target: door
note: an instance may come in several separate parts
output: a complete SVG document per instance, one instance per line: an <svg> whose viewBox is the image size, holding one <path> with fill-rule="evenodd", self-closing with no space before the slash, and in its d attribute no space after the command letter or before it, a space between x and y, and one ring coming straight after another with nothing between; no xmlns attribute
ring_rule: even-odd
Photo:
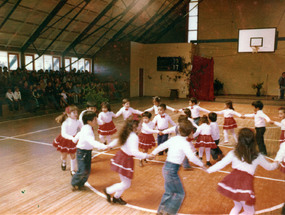
<svg viewBox="0 0 285 215"><path fill-rule="evenodd" d="M139 71L139 97L143 97L143 82L144 72L143 68L140 68Z"/></svg>

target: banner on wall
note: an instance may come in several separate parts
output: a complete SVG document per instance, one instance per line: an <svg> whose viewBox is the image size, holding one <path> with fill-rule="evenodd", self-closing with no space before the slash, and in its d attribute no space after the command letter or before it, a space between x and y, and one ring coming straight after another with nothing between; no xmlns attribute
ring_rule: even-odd
<svg viewBox="0 0 285 215"><path fill-rule="evenodd" d="M210 59L198 56L194 56L193 59L192 65L193 65L190 78L189 95L189 97L196 97L198 100L213 101L215 97L214 96L214 62L213 58Z"/></svg>

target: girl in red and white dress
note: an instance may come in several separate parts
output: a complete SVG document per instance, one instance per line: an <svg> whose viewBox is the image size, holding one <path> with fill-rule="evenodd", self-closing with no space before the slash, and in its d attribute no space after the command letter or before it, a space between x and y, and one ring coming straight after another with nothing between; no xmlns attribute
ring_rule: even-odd
<svg viewBox="0 0 285 215"><path fill-rule="evenodd" d="M282 108L279 108L279 113L278 111L279 118L283 119L280 121L282 122L271 121L271 123L273 123L278 126L281 127L280 143L280 144L284 142L285 142L285 109L284 107L280 107Z"/></svg>
<svg viewBox="0 0 285 215"><path fill-rule="evenodd" d="M61 161L62 159L61 167L64 172L66 169L66 161L68 153L70 155L71 175L75 175L76 161L75 157L76 149L76 142L75 138L74 138L78 131L81 127L81 123L78 119L78 109L76 106L72 105L65 108L65 112L56 118L56 122L61 123L61 133L53 142L53 146L57 148L57 150L61 152Z"/></svg>
<svg viewBox="0 0 285 215"><path fill-rule="evenodd" d="M98 128L98 132L100 141L104 143L110 143L111 141L111 135L115 134L117 131L117 130L112 120L113 117L116 118L116 116L111 110L110 104L108 102L104 102L101 104L102 110L103 111L99 113L98 120L99 127Z"/></svg>
<svg viewBox="0 0 285 215"><path fill-rule="evenodd" d="M149 149L150 149L157 144L153 135L155 133L159 133L159 131L158 130L154 130L155 126L155 125L151 120L152 114L149 112L145 111L142 115L142 120L143 122L141 128L141 133L137 136L139 136L139 148L145 153L147 153ZM142 158L140 161L140 166L143 166ZM145 161L146 163L146 160Z"/></svg>
<svg viewBox="0 0 285 215"><path fill-rule="evenodd" d="M285 142L284 142L280 144L280 148L276 155L275 160L276 161L280 164L280 171L284 173L285 173ZM285 214L285 203L284 203L281 213L281 214Z"/></svg>
<svg viewBox="0 0 285 215"><path fill-rule="evenodd" d="M225 196L233 200L234 202L234 206L229 214L234 215L239 214L239 213L243 207L244 211L243 214L254 214L255 210L254 206L256 201L253 182L254 176L255 171L258 165L262 166L265 170L273 170L277 168L278 164L277 162L271 163L267 161L263 155L256 150L256 146L255 135L251 129L247 128L242 128L238 134L238 142L234 150L230 151L222 160L218 162L214 165L207 169L207 173L212 173L218 171L222 169L229 164L232 163L232 172L228 175L220 182L218 184L218 191Z"/></svg>
<svg viewBox="0 0 285 215"><path fill-rule="evenodd" d="M204 151L205 148L206 158L206 164L207 166L211 166L210 159L210 154L211 148L213 149L217 147L211 135L211 128L209 124L208 117L205 115L203 115L200 120L200 124L197 129L193 136L193 138L197 138L195 146L197 148L199 148L199 156L202 161L202 159Z"/></svg>
<svg viewBox="0 0 285 215"><path fill-rule="evenodd" d="M234 118L233 117L234 115L239 117L243 116L241 114L235 111L234 110L233 105L231 100L225 102L225 108L227 109L220 111L215 111L216 114L223 114L224 116L224 123L223 127L224 135L224 143L228 143L229 142L228 137L228 131L232 131L231 132L236 143L237 143L237 138L235 133L234 128L237 128L237 124Z"/></svg>
<svg viewBox="0 0 285 215"><path fill-rule="evenodd" d="M139 139L136 133L138 129L139 121L134 119L130 117L126 120L122 129L120 132L118 139L112 141L107 147L112 148L118 144L121 146L120 150L116 154L111 160L111 169L119 174L121 182L112 185L104 189L105 194L109 203L114 202L125 206L126 202L121 197L122 193L131 186L131 182L133 177L134 169L134 157L141 159L153 158L153 156L147 154L139 151L138 148L139 143ZM114 194L113 198L111 202L111 194L115 193Z"/></svg>

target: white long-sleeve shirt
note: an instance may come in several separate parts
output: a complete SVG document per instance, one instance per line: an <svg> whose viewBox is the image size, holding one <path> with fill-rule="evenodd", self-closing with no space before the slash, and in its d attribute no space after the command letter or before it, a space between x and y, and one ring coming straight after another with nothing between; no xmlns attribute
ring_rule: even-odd
<svg viewBox="0 0 285 215"><path fill-rule="evenodd" d="M111 122L113 117L117 117L116 116L113 112L107 111L109 112L104 113L106 112L100 112L98 116L98 124L100 125Z"/></svg>
<svg viewBox="0 0 285 215"><path fill-rule="evenodd" d="M149 112L154 111L155 115L159 114L158 113L158 106L154 105L152 107L145 110L144 112L147 111ZM167 110L171 110L173 113L175 110L175 109L171 107L167 106L166 107Z"/></svg>
<svg viewBox="0 0 285 215"><path fill-rule="evenodd" d="M125 120L130 116L133 114L137 114L142 115L140 114L144 113L138 110L136 110L130 107L127 109L124 107L123 107L114 115L117 117L121 115L122 113L123 115L124 120Z"/></svg>
<svg viewBox="0 0 285 215"><path fill-rule="evenodd" d="M154 130L155 126L155 124L151 121L147 122L149 123L145 123L143 122L142 124L141 133L148 134L159 133L159 132L158 130Z"/></svg>
<svg viewBox="0 0 285 215"><path fill-rule="evenodd" d="M285 163L285 142L284 142L280 144L280 147L275 158L275 161L280 162L284 161Z"/></svg>
<svg viewBox="0 0 285 215"><path fill-rule="evenodd" d="M14 98L14 96L12 92L11 93L7 92L5 96L6 98L13 102Z"/></svg>
<svg viewBox="0 0 285 215"><path fill-rule="evenodd" d="M189 106L186 108L190 109L192 118L194 119L200 117L200 111L207 112L205 113L210 113L210 111L201 107L198 105L192 105L194 106ZM183 109L178 110L181 111L183 111Z"/></svg>
<svg viewBox="0 0 285 215"><path fill-rule="evenodd" d="M248 117L254 117L255 127L259 128L262 127L266 127L265 124L265 119L268 122L270 122L270 118L265 114L264 114L262 110L258 110L256 113L252 114L246 114L243 116Z"/></svg>
<svg viewBox="0 0 285 215"><path fill-rule="evenodd" d="M233 150L232 150L220 161L215 164L206 170L209 173L215 172L220 170L229 164L232 163L232 168L235 169L246 172L252 175L254 175L256 169L258 165L262 166L264 169L269 170L273 170L277 168L279 166L278 165L275 161L275 163L268 162L262 154L259 154L257 158L250 164L244 161L239 160L237 156L235 155Z"/></svg>
<svg viewBox="0 0 285 215"><path fill-rule="evenodd" d="M163 130L167 129L169 127L169 123L174 126L176 126L176 124L171 118L168 114L165 113L161 115L159 114L154 117L153 122L156 126L157 125L158 130L162 131Z"/></svg>
<svg viewBox="0 0 285 215"><path fill-rule="evenodd" d="M19 91L15 91L13 94L14 99L17 100L21 100L21 92Z"/></svg>
<svg viewBox="0 0 285 215"><path fill-rule="evenodd" d="M194 121L193 119L188 117L188 119L192 124L195 128L198 128L198 126Z"/></svg>
<svg viewBox="0 0 285 215"><path fill-rule="evenodd" d="M130 156L132 156L136 157L140 159L145 159L148 157L147 154L148 153L143 153L139 151L138 147L139 145L139 139L135 132L131 132L125 144L121 146L121 149L122 151ZM112 148L118 144L118 139L116 139L114 140L107 145Z"/></svg>
<svg viewBox="0 0 285 215"><path fill-rule="evenodd" d="M285 119L284 119L280 122L273 121L275 122L273 123L277 126L281 127L281 130L285 130Z"/></svg>
<svg viewBox="0 0 285 215"><path fill-rule="evenodd" d="M214 141L217 140L221 139L220 138L219 127L217 122L212 122L210 123L211 131L211 135Z"/></svg>
<svg viewBox="0 0 285 215"><path fill-rule="evenodd" d="M226 110L219 111L215 111L216 114L223 114L224 116L224 118L229 118L234 116L234 115L239 117L243 116L241 114L231 109L224 109Z"/></svg>
<svg viewBox="0 0 285 215"><path fill-rule="evenodd" d="M64 137L66 139L73 140L78 130L81 126L80 121L76 119L72 119L69 117L62 123L61 128L61 133L62 137Z"/></svg>
<svg viewBox="0 0 285 215"><path fill-rule="evenodd" d="M204 123L199 126L198 127L196 131L193 136L193 138L195 138L199 135L210 135L212 134L210 125L209 125L205 123Z"/></svg>
<svg viewBox="0 0 285 215"><path fill-rule="evenodd" d="M77 144L77 148L84 150L93 150L91 149L96 148L102 150L109 148L107 146L95 140L95 136L92 128L89 124L85 124L82 128L80 132L75 136L75 141L78 140L79 140Z"/></svg>
<svg viewBox="0 0 285 215"><path fill-rule="evenodd" d="M198 158L195 155L191 149L189 142L185 139L187 139L187 137L183 137L179 135L174 137L173 137L161 144L156 148L154 150L151 154L155 155L161 151L168 149L167 157L166 161L177 164L181 165L185 157L185 156L192 162L197 165L201 167L203 166L203 162Z"/></svg>

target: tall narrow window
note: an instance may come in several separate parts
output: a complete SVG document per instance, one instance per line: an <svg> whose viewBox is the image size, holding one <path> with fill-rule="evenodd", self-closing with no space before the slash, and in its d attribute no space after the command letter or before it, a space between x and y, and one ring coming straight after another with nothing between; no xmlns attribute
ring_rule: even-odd
<svg viewBox="0 0 285 215"><path fill-rule="evenodd" d="M9 70L16 70L19 66L19 54L13 53L8 53L8 61L9 65L8 63Z"/></svg>
<svg viewBox="0 0 285 215"><path fill-rule="evenodd" d="M73 57L71 58L72 62L72 66L71 64L72 71L74 69L76 69L77 72L78 68L78 58Z"/></svg>
<svg viewBox="0 0 285 215"><path fill-rule="evenodd" d="M60 67L60 57L53 57L53 70L55 71L59 71Z"/></svg>
<svg viewBox="0 0 285 215"><path fill-rule="evenodd" d="M6 66L7 68L8 66L8 53L4 51L0 51L0 67L2 67L2 68Z"/></svg>
<svg viewBox="0 0 285 215"><path fill-rule="evenodd" d="M78 62L78 71L82 72L83 70L84 72L84 59L80 59Z"/></svg>
<svg viewBox="0 0 285 215"><path fill-rule="evenodd" d="M91 60L89 59L85 59L85 71L86 69L89 73L91 70Z"/></svg>
<svg viewBox="0 0 285 215"><path fill-rule="evenodd" d="M189 12L188 29L188 42L191 42L193 40L197 40L198 28L198 0L192 0L189 4Z"/></svg>
<svg viewBox="0 0 285 215"><path fill-rule="evenodd" d="M48 55L44 55L44 66L45 70L49 70L48 71L52 70L52 64L53 66L52 60L52 56Z"/></svg>
<svg viewBox="0 0 285 215"><path fill-rule="evenodd" d="M25 55L25 68L29 71L30 71L34 70L34 55Z"/></svg>
<svg viewBox="0 0 285 215"><path fill-rule="evenodd" d="M35 63L35 70L38 71L42 69L43 70L44 70L43 55L42 56L38 58L38 56L39 55L35 54L35 60L36 58Z"/></svg>
<svg viewBox="0 0 285 215"><path fill-rule="evenodd" d="M70 58L66 58L64 59L65 65L65 70L69 72L71 69L71 59Z"/></svg>

